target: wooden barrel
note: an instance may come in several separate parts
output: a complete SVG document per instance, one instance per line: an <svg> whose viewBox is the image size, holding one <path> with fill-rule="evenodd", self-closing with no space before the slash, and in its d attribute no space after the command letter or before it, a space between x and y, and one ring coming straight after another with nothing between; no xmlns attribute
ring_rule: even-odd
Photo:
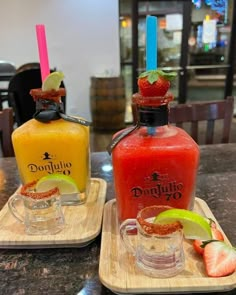
<svg viewBox="0 0 236 295"><path fill-rule="evenodd" d="M90 105L93 127L96 130L116 130L121 129L125 127L125 109L126 105L125 92L124 81L122 77L91 77L90 98Z"/></svg>

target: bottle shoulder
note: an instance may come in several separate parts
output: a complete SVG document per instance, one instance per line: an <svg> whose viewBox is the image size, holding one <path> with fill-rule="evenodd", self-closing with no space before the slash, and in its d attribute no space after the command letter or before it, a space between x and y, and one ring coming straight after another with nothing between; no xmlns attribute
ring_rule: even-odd
<svg viewBox="0 0 236 295"><path fill-rule="evenodd" d="M72 133L82 133L89 134L89 127L80 125L80 124L75 123L63 120L64 119L54 120L56 121L51 121L47 123L42 123L34 119L31 119L20 126L13 131L12 135L13 139L14 137L26 134L34 135L35 134L45 135L47 133L67 134Z"/></svg>
<svg viewBox="0 0 236 295"><path fill-rule="evenodd" d="M132 131L131 133L120 140L117 145L121 149L136 149L137 147L141 149L146 149L147 147L155 149L170 148L168 149L174 148L194 149L199 150L199 146L188 133L184 130L175 126L171 125L164 125L166 126L154 127L150 127L142 126ZM114 135L115 138L118 134L124 130L121 130ZM132 128L132 127L124 129L126 130Z"/></svg>

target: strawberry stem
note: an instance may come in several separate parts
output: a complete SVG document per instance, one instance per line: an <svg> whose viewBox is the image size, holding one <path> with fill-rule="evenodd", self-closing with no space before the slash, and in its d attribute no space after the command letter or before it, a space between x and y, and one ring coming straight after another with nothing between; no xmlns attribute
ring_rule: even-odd
<svg viewBox="0 0 236 295"><path fill-rule="evenodd" d="M147 77L148 82L151 84L152 84L157 81L159 77L160 77L166 80L170 81L174 79L177 75L176 72L166 72L162 70L158 69L156 70L152 70L146 71L140 74L138 78L142 78Z"/></svg>
<svg viewBox="0 0 236 295"><path fill-rule="evenodd" d="M203 248L208 244L212 242L221 242L223 241L212 239L214 240L210 240L202 241L202 245L201 243L200 247Z"/></svg>

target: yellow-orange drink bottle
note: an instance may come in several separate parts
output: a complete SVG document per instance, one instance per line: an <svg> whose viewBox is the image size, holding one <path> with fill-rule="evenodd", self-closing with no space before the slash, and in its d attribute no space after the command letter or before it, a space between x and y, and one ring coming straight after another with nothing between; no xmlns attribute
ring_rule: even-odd
<svg viewBox="0 0 236 295"><path fill-rule="evenodd" d="M61 95L63 95L63 89L48 91L43 91L40 89L32 89L31 94L36 102L36 112L33 119L28 121L19 127L13 132L12 137L13 145L20 175L23 184L39 179L44 176L56 173L67 175L73 178L77 185L79 193L62 197L65 204L80 204L85 202L90 180L89 136L89 128L87 122L80 118L71 117L64 114L61 101Z"/></svg>

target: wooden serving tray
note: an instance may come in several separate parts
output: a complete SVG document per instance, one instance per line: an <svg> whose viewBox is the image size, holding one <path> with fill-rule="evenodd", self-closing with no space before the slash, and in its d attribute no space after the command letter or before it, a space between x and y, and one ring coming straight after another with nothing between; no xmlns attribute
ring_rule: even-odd
<svg viewBox="0 0 236 295"><path fill-rule="evenodd" d="M54 235L27 235L24 231L24 225L16 221L9 211L7 203L0 212L0 248L22 248L26 249L33 248L44 248L51 247L49 248L66 247L83 247L90 243L100 233L102 221L103 211L106 195L106 191L107 183L102 179L92 177L87 201L85 204L74 206L62 206L65 218L65 228L60 232Z"/></svg>
<svg viewBox="0 0 236 295"><path fill-rule="evenodd" d="M174 277L168 278L154 278L144 275L135 265L134 257L127 253L121 241L119 233L119 225L116 213L116 201L112 200L106 203L104 211L101 248L99 270L100 281L109 289L116 293L125 294L129 293L136 294L144 293L147 294L164 293L168 294L186 292L204 292L229 291L236 287L236 272L230 276L217 278L211 278L206 275L202 257L195 252L190 241L184 240L185 260L185 268L181 273ZM215 219L207 204L202 200L196 197L194 210L202 215ZM226 236L225 241L230 244Z"/></svg>

